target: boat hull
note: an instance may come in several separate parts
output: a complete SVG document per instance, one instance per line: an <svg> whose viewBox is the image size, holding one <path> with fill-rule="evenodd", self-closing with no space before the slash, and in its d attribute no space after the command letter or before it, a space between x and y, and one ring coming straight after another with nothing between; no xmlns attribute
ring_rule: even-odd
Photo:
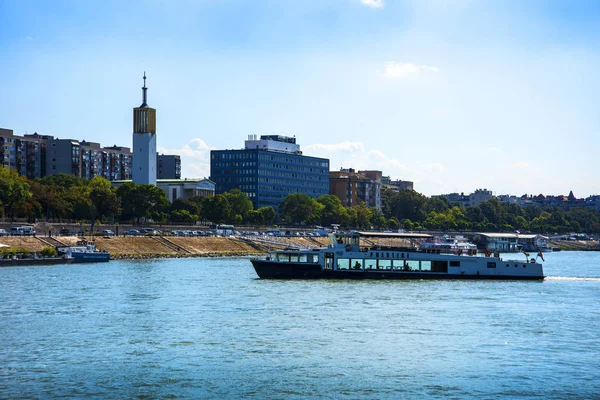
<svg viewBox="0 0 600 400"><path fill-rule="evenodd" d="M270 260L253 259L251 261L258 276L262 279L345 279L362 280L366 279L381 280L543 280L545 276L511 275L458 274L452 274L441 272L402 271L380 270L325 270L318 264L282 262Z"/></svg>
<svg viewBox="0 0 600 400"><path fill-rule="evenodd" d="M56 258L41 258L35 259L31 258L19 259L6 259L0 260L0 267L26 266L45 266L50 265L69 264L75 261L71 258L58 257Z"/></svg>
<svg viewBox="0 0 600 400"><path fill-rule="evenodd" d="M71 255L75 263L89 263L108 262L110 259L110 254L102 252L88 253L84 252L80 253L74 252Z"/></svg>

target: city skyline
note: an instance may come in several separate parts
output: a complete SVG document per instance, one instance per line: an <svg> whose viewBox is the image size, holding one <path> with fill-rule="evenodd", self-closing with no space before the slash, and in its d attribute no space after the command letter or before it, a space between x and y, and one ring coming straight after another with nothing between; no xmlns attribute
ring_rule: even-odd
<svg viewBox="0 0 600 400"><path fill-rule="evenodd" d="M428 195L489 189L498 194L567 194L571 189L578 198L600 193L600 181L594 168L594 152L600 145L596 132L600 121L593 99L600 86L600 79L594 73L600 65L598 46L600 5L590 2L542 1L520 2L422 1L348 0L291 2L230 0L193 2L89 2L0 2L0 46L4 51L0 77L0 127L13 129L17 135L33 133L100 142L104 145L131 146L131 108L139 105L143 71L147 71L149 104L157 110L157 149L160 153L181 155L182 177L210 176L210 150L239 149L249 134L277 134L296 137L305 155L330 158L330 170L346 168L379 170L395 179L414 181L416 190Z"/></svg>

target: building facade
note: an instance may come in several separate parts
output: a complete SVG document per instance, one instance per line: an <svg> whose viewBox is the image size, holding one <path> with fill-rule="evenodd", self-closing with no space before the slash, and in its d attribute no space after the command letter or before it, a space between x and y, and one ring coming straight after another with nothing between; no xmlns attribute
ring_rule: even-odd
<svg viewBox="0 0 600 400"><path fill-rule="evenodd" d="M345 207L350 207L355 206L364 201L367 207L381 208L381 189L382 185L381 181L382 175L381 171L357 171L351 169L342 169L339 171L332 171L329 173L330 187L330 194L334 195L339 198L342 203Z"/></svg>
<svg viewBox="0 0 600 400"><path fill-rule="evenodd" d="M181 179L181 160L179 155L171 155L157 154L157 179Z"/></svg>
<svg viewBox="0 0 600 400"><path fill-rule="evenodd" d="M69 139L53 139L48 141L46 152L46 167L47 175L55 175L61 173L74 175L86 179L92 179L98 175L110 181L117 180L131 179L132 159L130 148L117 146L102 148L99 143Z"/></svg>
<svg viewBox="0 0 600 400"><path fill-rule="evenodd" d="M389 176L383 176L381 179L382 187L386 187L394 192L399 192L403 190L414 190L414 184L412 181L394 180L393 182Z"/></svg>
<svg viewBox="0 0 600 400"><path fill-rule="evenodd" d="M12 130L0 128L0 161L3 166L17 171L19 175L24 176L30 179L40 178L46 175L46 148L48 140L53 138L50 136L38 135L37 133L21 136L15 136Z"/></svg>
<svg viewBox="0 0 600 400"><path fill-rule="evenodd" d="M329 160L315 157L304 156L300 150L295 138L276 135L264 135L257 139L256 135L250 135L245 144L245 148L237 150L211 150L211 179L216 185L216 193L220 194L236 188L247 194L252 201L255 208L266 206L271 206L277 210L280 204L287 195L297 193L304 194L310 197L315 198L329 193Z"/></svg>
<svg viewBox="0 0 600 400"><path fill-rule="evenodd" d="M132 177L134 182L138 184L156 184L157 175L156 140L156 110L147 105L147 96L146 77L144 72L143 101L140 106L133 109L133 164Z"/></svg>

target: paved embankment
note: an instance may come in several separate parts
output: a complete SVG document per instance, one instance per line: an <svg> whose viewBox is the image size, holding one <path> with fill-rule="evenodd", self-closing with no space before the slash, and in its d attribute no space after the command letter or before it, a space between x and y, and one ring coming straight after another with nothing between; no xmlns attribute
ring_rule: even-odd
<svg viewBox="0 0 600 400"><path fill-rule="evenodd" d="M299 237L286 238L282 237L252 236L246 237L171 237L149 236L147 237L99 237L95 239L97 249L110 252L113 259L159 258L170 257L204 257L264 255L268 250L288 248L317 248L329 245L329 238ZM34 252L39 252L44 248L53 245L75 245L80 238L73 236L64 236L55 238L41 237L0 237L0 243L10 247L24 249ZM384 246L405 246L409 243L399 239L386 239L376 244Z"/></svg>

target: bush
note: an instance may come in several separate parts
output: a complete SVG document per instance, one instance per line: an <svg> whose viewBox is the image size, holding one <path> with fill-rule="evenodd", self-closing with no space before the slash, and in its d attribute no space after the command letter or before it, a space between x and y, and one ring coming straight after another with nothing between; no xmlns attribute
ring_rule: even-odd
<svg viewBox="0 0 600 400"><path fill-rule="evenodd" d="M43 249L41 253L43 257L56 257L58 253L56 249L52 247L46 247L44 248Z"/></svg>

